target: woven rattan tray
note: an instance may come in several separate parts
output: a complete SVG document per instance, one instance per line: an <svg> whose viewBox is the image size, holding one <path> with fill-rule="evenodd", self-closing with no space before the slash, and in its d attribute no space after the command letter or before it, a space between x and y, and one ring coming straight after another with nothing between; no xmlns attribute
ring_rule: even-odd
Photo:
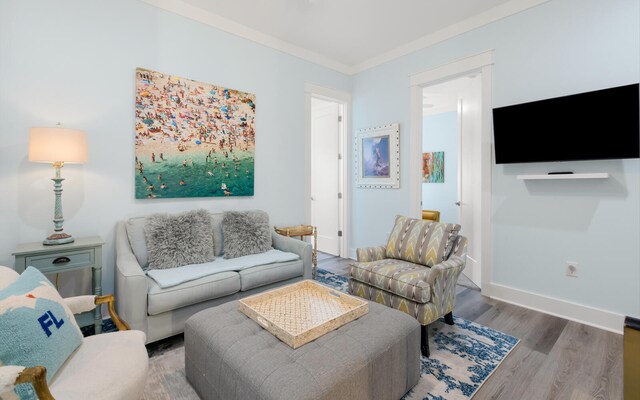
<svg viewBox="0 0 640 400"><path fill-rule="evenodd" d="M301 282L276 289L246 298L239 301L239 310L282 341L295 349L368 313L368 302L329 288L310 280L306 280Z"/></svg>

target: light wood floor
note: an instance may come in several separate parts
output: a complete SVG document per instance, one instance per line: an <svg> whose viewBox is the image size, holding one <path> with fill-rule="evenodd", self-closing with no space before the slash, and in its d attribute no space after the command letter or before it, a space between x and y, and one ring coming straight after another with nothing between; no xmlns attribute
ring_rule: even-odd
<svg viewBox="0 0 640 400"><path fill-rule="evenodd" d="M475 395L473 400L492 399L516 400L521 399L567 399L572 400L595 399L623 399L622 351L623 347L623 336L617 334L491 299L482 296L477 288L467 279L461 278L457 290L457 302L453 314L517 337L521 340L517 346ZM346 277L350 260L318 253L318 267Z"/></svg>

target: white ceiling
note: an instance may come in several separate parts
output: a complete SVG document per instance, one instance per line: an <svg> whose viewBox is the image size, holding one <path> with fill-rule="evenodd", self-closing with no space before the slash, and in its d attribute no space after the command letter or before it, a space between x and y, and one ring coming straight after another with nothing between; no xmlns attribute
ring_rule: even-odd
<svg viewBox="0 0 640 400"><path fill-rule="evenodd" d="M346 73L354 73L491 22L539 4L547 0L324 0L143 0L148 3L214 26L227 31Z"/></svg>

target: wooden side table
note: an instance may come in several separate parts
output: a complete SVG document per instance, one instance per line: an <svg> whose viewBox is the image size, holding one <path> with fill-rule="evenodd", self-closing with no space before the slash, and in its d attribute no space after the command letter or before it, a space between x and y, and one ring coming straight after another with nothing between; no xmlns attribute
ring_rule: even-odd
<svg viewBox="0 0 640 400"><path fill-rule="evenodd" d="M34 243L20 244L12 254L15 258L15 270L20 274L29 266L33 266L45 274L51 274L91 268L93 280L93 295L102 295L101 283L102 249L104 242L102 238L98 236L83 238L76 238L74 243L45 246L40 242ZM101 307L96 307L93 317L96 335L102 332L102 322ZM83 325L79 320L79 325Z"/></svg>
<svg viewBox="0 0 640 400"><path fill-rule="evenodd" d="M299 226L285 227L279 228L274 226L275 232L283 236L291 237L295 237L299 236L300 240L304 240L304 236L313 236L314 243L313 248L312 258L313 268L313 278L317 280L317 231L316 227L309 225L297 225Z"/></svg>

